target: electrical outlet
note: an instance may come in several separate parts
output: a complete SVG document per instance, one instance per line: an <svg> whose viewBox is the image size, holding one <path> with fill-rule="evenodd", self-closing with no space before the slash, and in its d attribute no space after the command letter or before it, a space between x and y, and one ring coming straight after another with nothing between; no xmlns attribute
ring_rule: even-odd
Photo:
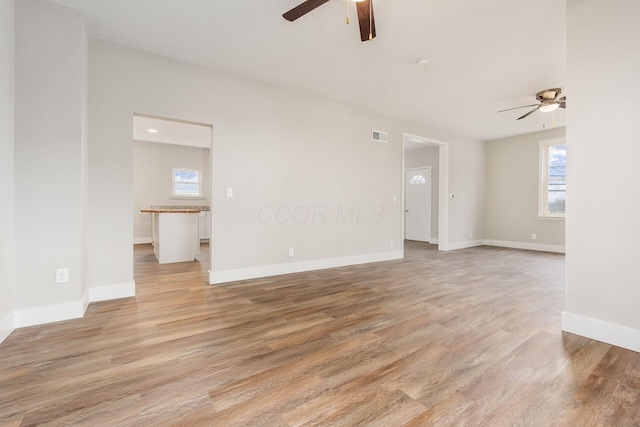
<svg viewBox="0 0 640 427"><path fill-rule="evenodd" d="M68 283L69 281L69 269L67 268L59 268L57 269L56 270L56 283Z"/></svg>
<svg viewBox="0 0 640 427"><path fill-rule="evenodd" d="M537 239L537 235L536 234L532 234L531 237L532 240L536 240Z"/></svg>
<svg viewBox="0 0 640 427"><path fill-rule="evenodd" d="M397 196L395 195L393 195L392 200L394 204L397 200Z"/></svg>
<svg viewBox="0 0 640 427"><path fill-rule="evenodd" d="M293 257L294 255L294 248L289 248L288 251L288 255L289 257Z"/></svg>
<svg viewBox="0 0 640 427"><path fill-rule="evenodd" d="M395 246L394 240L390 240L390 246L393 247Z"/></svg>
<svg viewBox="0 0 640 427"><path fill-rule="evenodd" d="M233 188L231 187L227 187L226 194L228 198L234 197L233 196Z"/></svg>
<svg viewBox="0 0 640 427"><path fill-rule="evenodd" d="M469 238L472 238L473 237L473 233L471 232L468 233Z"/></svg>

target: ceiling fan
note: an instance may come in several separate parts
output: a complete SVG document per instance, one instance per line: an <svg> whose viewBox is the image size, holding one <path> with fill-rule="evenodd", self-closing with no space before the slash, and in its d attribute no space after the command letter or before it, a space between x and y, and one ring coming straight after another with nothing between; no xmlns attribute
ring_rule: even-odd
<svg viewBox="0 0 640 427"><path fill-rule="evenodd" d="M347 0L355 2L357 11L360 30L361 41L370 41L376 37L375 23L372 0ZM319 7L330 0L307 0L282 15L287 20L292 22ZM349 18L347 15L347 24L349 24Z"/></svg>
<svg viewBox="0 0 640 427"><path fill-rule="evenodd" d="M532 104L498 111L498 113L528 107L537 107L517 119L517 121L527 117L536 111L549 112L556 110L558 108L566 109L566 96L561 96L561 88L554 88L541 91L536 94L536 98L541 104Z"/></svg>

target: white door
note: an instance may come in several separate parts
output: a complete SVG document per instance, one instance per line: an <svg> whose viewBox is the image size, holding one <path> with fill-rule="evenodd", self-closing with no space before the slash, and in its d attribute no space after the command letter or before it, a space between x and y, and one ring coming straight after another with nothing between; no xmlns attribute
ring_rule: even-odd
<svg viewBox="0 0 640 427"><path fill-rule="evenodd" d="M428 242L431 238L431 167L425 167L405 171L405 238L409 240L423 241Z"/></svg>

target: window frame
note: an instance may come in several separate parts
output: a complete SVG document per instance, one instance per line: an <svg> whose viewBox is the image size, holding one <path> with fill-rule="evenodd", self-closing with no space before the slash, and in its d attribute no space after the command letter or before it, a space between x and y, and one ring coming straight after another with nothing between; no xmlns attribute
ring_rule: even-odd
<svg viewBox="0 0 640 427"><path fill-rule="evenodd" d="M550 181L548 175L549 157L548 159L549 148L558 145L566 145L566 137L560 137L558 138L548 139L539 141L539 172L538 213L538 218L545 219L557 219L564 220L566 217L566 209L564 213L552 213L548 212L548 189ZM564 181L566 182L567 179L566 174Z"/></svg>
<svg viewBox="0 0 640 427"><path fill-rule="evenodd" d="M202 186L202 174L201 170L194 169L190 168L173 168L172 173L172 197L185 198L199 198L203 197ZM198 183L197 181L198 189L198 194L188 194L178 193L176 190L176 184L185 183L194 184L191 182L176 181L176 171L196 172L198 176Z"/></svg>

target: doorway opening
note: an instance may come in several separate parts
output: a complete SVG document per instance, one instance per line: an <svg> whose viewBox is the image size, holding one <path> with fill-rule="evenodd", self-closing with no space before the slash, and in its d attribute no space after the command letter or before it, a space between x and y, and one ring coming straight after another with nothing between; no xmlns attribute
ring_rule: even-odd
<svg viewBox="0 0 640 427"><path fill-rule="evenodd" d="M162 263L163 271L169 266L178 266L191 262L195 270L209 271L210 259L209 242L211 238L212 135L213 125L136 113L133 116L133 220L134 272L138 265L144 265L146 270Z"/></svg>
<svg viewBox="0 0 640 427"><path fill-rule="evenodd" d="M448 240L448 146L446 142L439 141L413 134L403 133L403 194L403 213L402 230L403 240L412 240L437 244L439 250L447 251Z"/></svg>

